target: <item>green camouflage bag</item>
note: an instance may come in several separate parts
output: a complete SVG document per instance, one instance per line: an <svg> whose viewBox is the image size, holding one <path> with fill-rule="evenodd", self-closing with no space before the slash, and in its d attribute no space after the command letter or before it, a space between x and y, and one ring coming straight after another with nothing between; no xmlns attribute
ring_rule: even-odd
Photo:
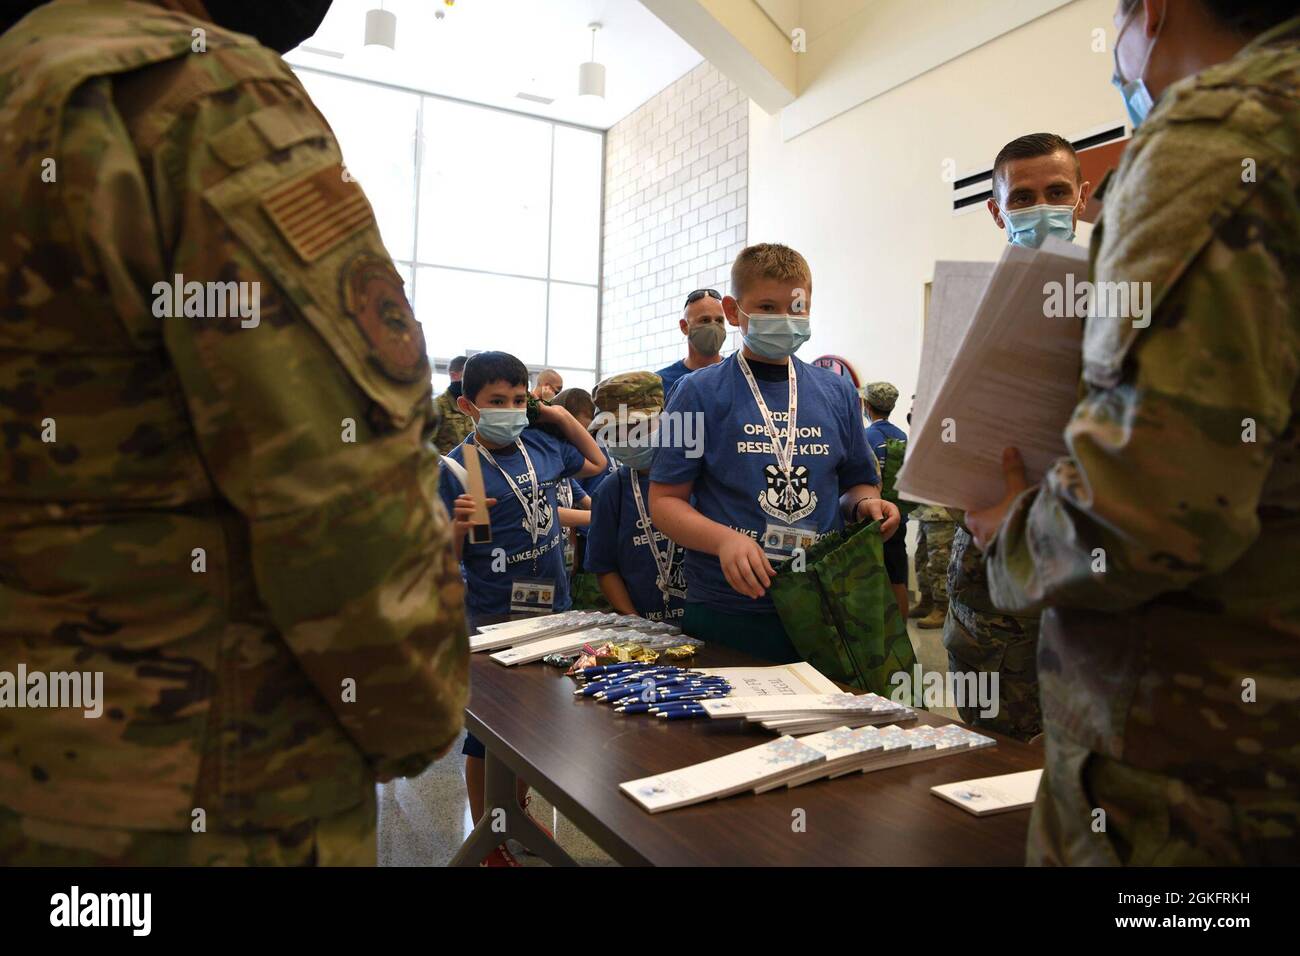
<svg viewBox="0 0 1300 956"><path fill-rule="evenodd" d="M900 509L901 520L905 521L912 510L917 507L916 503L899 499L895 485L897 474L904 460L907 444L906 440L888 438L886 442L886 459L881 470L882 489L881 494L884 499L896 505ZM902 533L901 527L897 533Z"/></svg>
<svg viewBox="0 0 1300 956"><path fill-rule="evenodd" d="M895 687L889 679L900 671L910 675L917 660L886 573L878 521L825 535L806 554L801 572L792 559L780 567L769 591L792 645L803 658L833 680L892 699Z"/></svg>
<svg viewBox="0 0 1300 956"><path fill-rule="evenodd" d="M614 610L601 590L596 574L589 572L582 572L570 575L570 583L572 606L572 610L586 610L608 612Z"/></svg>

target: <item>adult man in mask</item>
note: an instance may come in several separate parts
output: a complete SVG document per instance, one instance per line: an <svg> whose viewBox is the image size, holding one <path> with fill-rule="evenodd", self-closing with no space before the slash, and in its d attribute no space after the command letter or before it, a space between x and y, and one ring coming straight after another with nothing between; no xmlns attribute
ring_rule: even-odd
<svg viewBox="0 0 1300 956"><path fill-rule="evenodd" d="M67 674L102 692L94 708L50 706L0 718L0 860L13 864L367 864L375 860L375 781L418 772L457 739L466 698L467 654L460 583L437 490L437 456L422 438L431 422L430 374L424 343L363 193L345 172L335 137L277 51L314 33L329 4L174 0L86 3L57 1L35 8L0 36L0 167L8 171L0 216L0 434L7 436L0 480L0 661L38 675Z"/></svg>
<svg viewBox="0 0 1300 956"><path fill-rule="evenodd" d="M969 530L959 520L954 531L948 569L948 605L943 639L952 673L998 673L996 707L988 707L991 701L962 701L957 709L966 722L1024 740L1031 739L1041 731L1041 711L1036 666L1039 620L1037 613L1015 615L999 611L989 594L984 557L973 545ZM1021 136L1003 147L994 161L992 197L987 204L994 222L1006 232L1010 243L1038 248L1049 235L1072 242L1081 212L1087 204L1091 183L1084 181L1075 151L1069 141L1050 132Z"/></svg>
<svg viewBox="0 0 1300 956"><path fill-rule="evenodd" d="M670 394L675 383L690 372L719 363L721 359L720 353L727 336L725 315L720 292L712 289L698 289L687 295L679 326L682 333L687 337L688 353L686 358L658 371L666 397Z"/></svg>
<svg viewBox="0 0 1300 956"><path fill-rule="evenodd" d="M461 443L474 427L473 419L461 412L456 401L461 396L462 374L468 358L461 354L450 361L448 367L450 382L448 389L439 395L434 403L437 419L437 425L432 441L441 454L445 454Z"/></svg>
<svg viewBox="0 0 1300 956"><path fill-rule="evenodd" d="M969 513L966 522L987 554L990 589L997 606L1017 614L1044 607L1038 662L1046 737L1046 767L1030 831L1030 862L1168 864L1294 864L1300 857L1300 577L1300 310L1300 21L1294 3L1259 0L1121 0L1116 12L1116 79L1138 127L1118 168L1103 185L1104 213L1091 239L1094 283L1138 283L1148 307L1136 316L1101 307L1084 322L1083 396L1065 430L1068 453L1031 489L1013 449L1005 455L1009 494L996 506Z"/></svg>

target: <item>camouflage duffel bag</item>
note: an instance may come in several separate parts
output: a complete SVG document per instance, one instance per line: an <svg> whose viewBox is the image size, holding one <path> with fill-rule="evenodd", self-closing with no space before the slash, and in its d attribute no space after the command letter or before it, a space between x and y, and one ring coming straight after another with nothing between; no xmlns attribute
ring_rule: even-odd
<svg viewBox="0 0 1300 956"><path fill-rule="evenodd" d="M792 559L781 565L769 591L792 645L803 658L832 680L891 698L896 686L889 679L900 671L910 675L917 660L886 573L878 521L850 526L842 531L824 535L800 560Z"/></svg>

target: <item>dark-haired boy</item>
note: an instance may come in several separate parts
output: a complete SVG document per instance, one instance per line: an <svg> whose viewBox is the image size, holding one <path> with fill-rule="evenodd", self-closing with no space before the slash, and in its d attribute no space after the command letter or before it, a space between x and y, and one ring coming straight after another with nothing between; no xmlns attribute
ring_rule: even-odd
<svg viewBox="0 0 1300 956"><path fill-rule="evenodd" d="M465 367L458 407L475 422L475 431L445 457L463 465L467 444L478 445L490 519L491 542L472 544L465 539L472 522L473 502L451 469L442 469L439 492L453 518L452 539L466 585L466 609L471 631L482 623L502 619L514 612L543 613L570 609L568 578L564 566L557 486L565 478L593 476L605 468L605 459L595 441L567 410L557 405L539 405L540 420L564 437L527 425L528 371L522 362L505 352L483 352L470 357ZM462 751L466 756L466 786L475 821L483 816L483 744L468 734ZM513 861L502 846L488 862L509 866ZM521 781L519 796L522 804L528 786Z"/></svg>

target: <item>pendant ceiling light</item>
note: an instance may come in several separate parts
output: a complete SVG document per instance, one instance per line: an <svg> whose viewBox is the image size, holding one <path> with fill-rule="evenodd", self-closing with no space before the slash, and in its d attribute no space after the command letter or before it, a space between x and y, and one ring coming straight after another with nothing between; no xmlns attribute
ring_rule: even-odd
<svg viewBox="0 0 1300 956"><path fill-rule="evenodd" d="M381 7L369 10L366 15L365 38L364 47L385 47L390 50L395 50L397 19L395 14L384 9L381 1Z"/></svg>
<svg viewBox="0 0 1300 956"><path fill-rule="evenodd" d="M603 99L605 91L605 66L595 61L595 40L596 34L601 28L601 23L595 22L587 26L592 32L592 52L590 61L580 64L579 77L579 98Z"/></svg>

